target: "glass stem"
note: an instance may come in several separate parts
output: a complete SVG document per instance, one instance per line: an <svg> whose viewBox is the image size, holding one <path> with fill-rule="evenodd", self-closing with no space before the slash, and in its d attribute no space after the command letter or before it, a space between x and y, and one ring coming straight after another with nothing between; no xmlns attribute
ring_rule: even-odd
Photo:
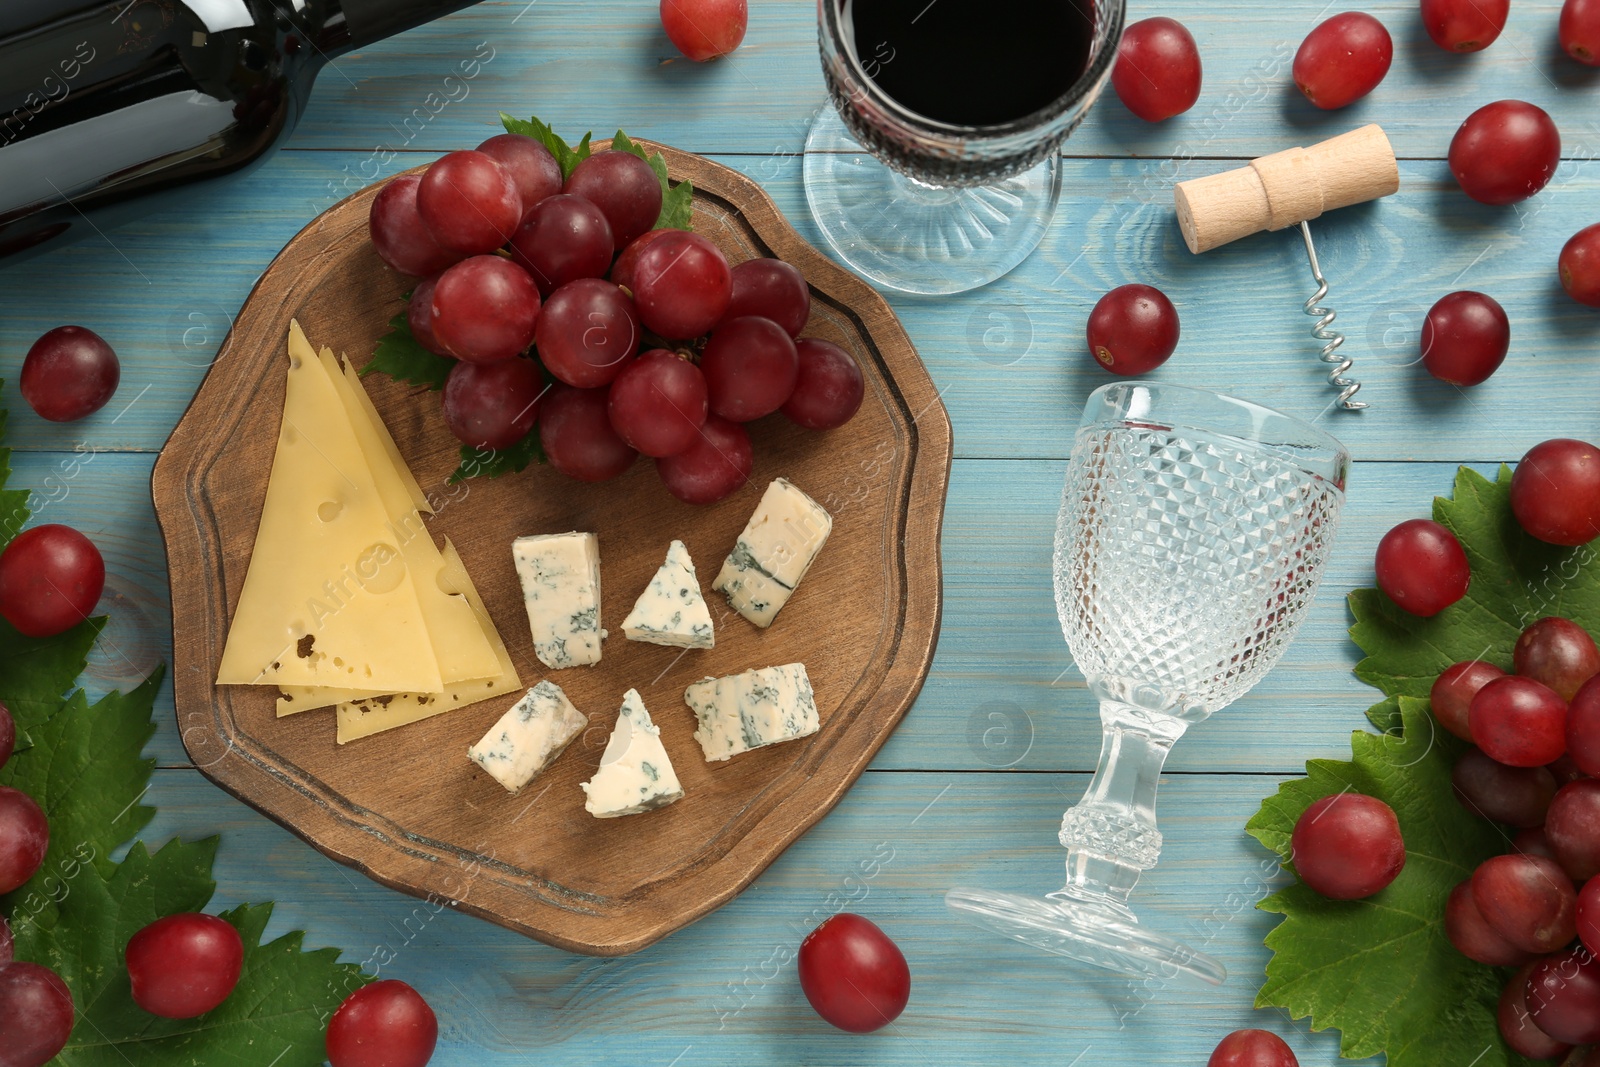
<svg viewBox="0 0 1600 1067"><path fill-rule="evenodd" d="M1159 778L1167 753L1189 725L1183 720L1118 701L1102 700L1103 743L1098 768L1081 802L1065 813L1059 839L1068 850L1066 886L1049 896L1109 909L1129 921L1136 921L1125 904L1142 871L1155 865L1163 842L1155 821L1155 802Z"/></svg>

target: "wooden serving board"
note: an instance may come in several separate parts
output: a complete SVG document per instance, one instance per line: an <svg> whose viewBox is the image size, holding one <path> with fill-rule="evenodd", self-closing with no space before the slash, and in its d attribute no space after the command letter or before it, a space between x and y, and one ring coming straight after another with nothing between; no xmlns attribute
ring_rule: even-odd
<svg viewBox="0 0 1600 1067"><path fill-rule="evenodd" d="M275 718L273 688L212 684L249 561L272 462L284 396L288 322L297 317L311 341L365 362L413 283L383 266L366 237L373 185L317 217L285 247L257 283L201 388L154 466L153 496L167 551L173 604L175 701L183 743L196 766L216 783L337 859L396 889L440 901L573 952L616 956L641 949L730 900L840 799L913 702L933 658L941 614L940 529L953 449L949 417L907 336L881 295L804 242L755 183L731 169L671 148L649 145L664 154L672 179L694 182L694 226L736 261L772 254L801 268L812 286L813 310L805 335L829 339L853 353L866 373L866 401L850 424L822 435L798 429L779 414L750 425L756 465L748 486L717 505L698 509L672 499L645 458L618 480L589 486L538 465L518 475L447 486L459 448L443 424L438 396L374 374L365 383L406 460L437 507L428 529L455 542L528 687L548 676L590 717L590 727L543 776L513 797L464 755L517 697L503 697L343 746L336 745L332 710ZM509 547L514 536L577 529L600 535L603 623L611 632L600 665L550 672L536 661ZM768 483L779 475L794 481L834 514L834 532L796 595L764 633L730 611L709 584ZM697 679L795 661L807 664L823 724L816 736L707 764L682 690ZM628 688L639 688L687 793L661 811L606 821L587 815L578 783L590 778ZM689 546L716 622L716 649L689 652L623 640L619 625L676 536Z"/></svg>

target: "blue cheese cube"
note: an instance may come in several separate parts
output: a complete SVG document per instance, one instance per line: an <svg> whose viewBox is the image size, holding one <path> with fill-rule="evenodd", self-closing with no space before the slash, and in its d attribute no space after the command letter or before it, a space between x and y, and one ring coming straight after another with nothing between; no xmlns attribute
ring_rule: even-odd
<svg viewBox="0 0 1600 1067"><path fill-rule="evenodd" d="M469 747L467 755L513 794L518 792L553 762L565 748L587 725L587 717L577 710L558 686L546 680L536 685L495 724L478 743Z"/></svg>
<svg viewBox="0 0 1600 1067"><path fill-rule="evenodd" d="M731 607L758 627L768 628L809 569L831 532L832 520L828 512L786 479L773 480L723 565L712 587L725 594Z"/></svg>
<svg viewBox="0 0 1600 1067"><path fill-rule="evenodd" d="M586 795L585 809L597 818L610 818L641 813L666 806L681 798L684 792L659 737L659 728L654 725L637 691L631 688L625 695L617 721L594 777L581 785Z"/></svg>
<svg viewBox="0 0 1600 1067"><path fill-rule="evenodd" d="M523 592L536 656L547 668L558 669L598 663L601 658L601 641L606 635L600 624L600 583L598 541L594 534L572 532L567 534L520 537L513 542L513 557Z"/></svg>
<svg viewBox="0 0 1600 1067"><path fill-rule="evenodd" d="M743 752L817 733L820 724L814 694L803 664L793 663L720 678L707 678L688 687L684 699L697 717L698 727L694 735L709 762L724 761Z"/></svg>
<svg viewBox="0 0 1600 1067"><path fill-rule="evenodd" d="M628 640L676 647L706 649L714 647L713 622L703 598L694 565L684 544L678 540L672 540L664 562L623 623L623 633Z"/></svg>

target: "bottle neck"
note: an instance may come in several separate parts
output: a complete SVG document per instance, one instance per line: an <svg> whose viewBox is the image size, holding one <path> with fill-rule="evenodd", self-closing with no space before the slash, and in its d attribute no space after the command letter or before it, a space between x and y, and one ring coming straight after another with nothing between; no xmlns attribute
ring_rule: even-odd
<svg viewBox="0 0 1600 1067"><path fill-rule="evenodd" d="M474 4L478 0L339 0L336 12L331 15L324 26L324 37L331 52L343 52L366 46Z"/></svg>

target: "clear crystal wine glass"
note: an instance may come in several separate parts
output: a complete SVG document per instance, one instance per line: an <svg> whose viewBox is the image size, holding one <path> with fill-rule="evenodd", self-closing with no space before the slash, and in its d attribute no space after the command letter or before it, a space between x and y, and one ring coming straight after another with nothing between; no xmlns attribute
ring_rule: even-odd
<svg viewBox="0 0 1600 1067"><path fill-rule="evenodd" d="M1109 77L1124 22L1124 0L1071 0L1087 22L1088 56L1085 68L1061 96L1039 111L999 125L975 126L943 122L908 109L882 90L873 78L878 66L893 59L877 42L854 42L850 7L859 0L818 0L822 65L832 106L824 106L809 132L804 159L805 190L814 218L830 248L850 267L880 286L918 294L949 294L977 288L1003 276L1027 258L1043 239L1061 195L1060 145L1079 124Z"/></svg>
<svg viewBox="0 0 1600 1067"><path fill-rule="evenodd" d="M961 916L1029 945L1125 973L1174 977L1182 973L1220 984L1227 972L1217 960L1139 924L1127 901L1142 871L1155 865L1163 840L1154 820L1157 783L1166 755L1185 730L1245 694L1277 663L1307 613L1335 538L1350 457L1336 439L1299 420L1242 400L1164 383L1131 382L1106 385L1090 395L1074 442L1057 523L1053 568L1058 613L1070 651L1099 703L1104 737L1099 765L1082 801L1065 813L1058 840L1068 850L1066 886L1042 899L979 889L952 888L945 900Z"/></svg>

